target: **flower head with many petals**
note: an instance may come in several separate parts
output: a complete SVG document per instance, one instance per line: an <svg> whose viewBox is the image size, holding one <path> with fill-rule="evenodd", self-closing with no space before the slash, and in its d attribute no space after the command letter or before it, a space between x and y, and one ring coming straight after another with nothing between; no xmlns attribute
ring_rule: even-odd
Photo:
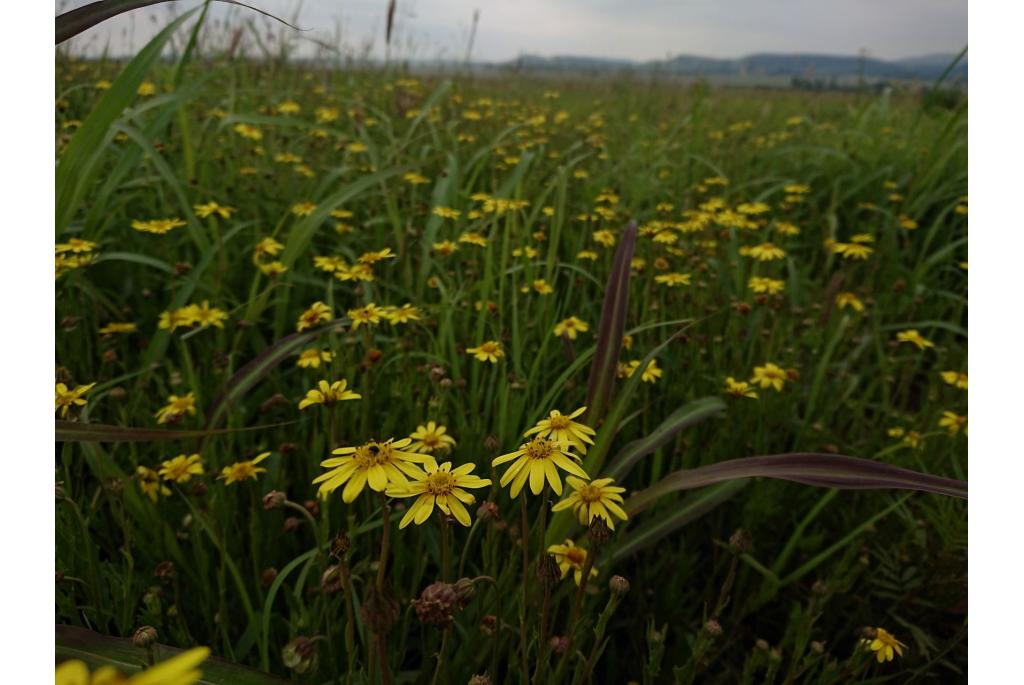
<svg viewBox="0 0 1024 685"><path fill-rule="evenodd" d="M329 406L341 401L361 399L361 395L347 389L347 381L343 379L332 383L325 380L320 380L317 387L308 391L304 399L299 402L298 408L302 410L317 403Z"/></svg>
<svg viewBox="0 0 1024 685"><path fill-rule="evenodd" d="M553 555L561 571L561 577L565 578L569 571L573 572L575 582L578 587L581 583L583 571L587 558L587 550L574 544L572 540L567 539L563 544L550 546L547 552ZM598 570L592 567L589 576L593 577L598 575Z"/></svg>
<svg viewBox="0 0 1024 685"><path fill-rule="evenodd" d="M585 479L590 478L578 464L579 458L570 452L568 444L541 437L535 437L530 441L521 445L518 450L495 458L492 462L492 467L515 461L506 471L500 480L502 488L511 482L510 495L515 499L529 479L530 489L535 496L542 492L546 480L557 496L562 494L562 486L559 469Z"/></svg>
<svg viewBox="0 0 1024 685"><path fill-rule="evenodd" d="M866 638L862 640L862 644L871 651L875 653L876 658L879 664L885 661L892 661L896 655L901 656L906 645L898 640L890 633L882 628L875 628L875 637L871 639Z"/></svg>
<svg viewBox="0 0 1024 685"><path fill-rule="evenodd" d="M362 445L335 449L332 454L339 455L322 461L320 466L331 469L314 479L313 484L321 483L318 494L322 498L344 485L342 496L344 502L351 503L362 491L367 483L373 491L384 492L389 485L404 488L409 485L408 477L415 477L423 473L418 464L435 464L433 457L404 450L412 443L408 437L397 441L390 439L383 441L372 440Z"/></svg>
<svg viewBox="0 0 1024 685"><path fill-rule="evenodd" d="M394 486L387 489L387 494L392 497L418 497L400 521L399 528L405 528L409 523L414 522L419 525L425 522L436 506L445 514L454 518L465 527L472 523L465 505L475 504L475 498L471 493L465 492L465 488L481 488L491 484L490 480L471 475L476 465L469 462L454 469L449 461L438 466L434 463L426 463L424 472L410 474L411 479L407 486Z"/></svg>
<svg viewBox="0 0 1024 685"><path fill-rule="evenodd" d="M591 437L595 435L595 430L584 424L573 420L585 413L587 407L581 407L566 416L557 410L552 410L547 418L541 419L535 426L524 433L525 438L535 434L539 437L552 439L574 448L582 454L586 454L588 444L593 446L594 442Z"/></svg>
<svg viewBox="0 0 1024 685"><path fill-rule="evenodd" d="M581 525L588 525L596 518L603 518L610 529L615 530L613 517L625 521L629 517L620 505L624 502L621 493L625 492L625 488L613 485L614 480L610 478L595 479L589 483L569 475L565 481L575 490L564 499L553 506L552 511L560 511L571 507Z"/></svg>
<svg viewBox="0 0 1024 685"><path fill-rule="evenodd" d="M449 451L457 442L447 433L447 429L444 425L440 425L433 421L428 421L426 425L418 425L417 430L408 436L414 441L410 447L413 451L430 454Z"/></svg>

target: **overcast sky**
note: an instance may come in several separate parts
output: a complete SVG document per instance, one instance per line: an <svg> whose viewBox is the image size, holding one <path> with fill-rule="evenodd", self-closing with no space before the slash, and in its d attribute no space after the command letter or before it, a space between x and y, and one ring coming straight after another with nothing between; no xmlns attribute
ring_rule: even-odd
<svg viewBox="0 0 1024 685"><path fill-rule="evenodd" d="M463 58L475 9L480 11L473 56L474 60L503 61L521 54L602 56L646 60L681 54L721 57L737 57L756 52L809 52L850 55L865 49L870 56L889 59L959 51L967 42L967 0L398 0L396 46L399 56L417 58ZM343 43L350 48L372 43L378 56L382 47L387 0L243 0L248 4L289 19L297 15L296 25L313 30L302 36L323 38L340 26ZM170 15L201 4L198 0L180 0L150 9L135 11L101 24L76 39L76 49L94 51L109 43L113 53L125 53L139 48ZM236 24L240 17L254 16L250 11L217 2L214 16ZM87 4L88 0L57 1L57 11Z"/></svg>

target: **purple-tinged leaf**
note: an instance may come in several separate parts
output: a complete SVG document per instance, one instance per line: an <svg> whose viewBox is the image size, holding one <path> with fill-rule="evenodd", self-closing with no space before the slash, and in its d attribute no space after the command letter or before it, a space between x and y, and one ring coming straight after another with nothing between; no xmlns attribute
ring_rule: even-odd
<svg viewBox="0 0 1024 685"><path fill-rule="evenodd" d="M735 480L730 482L720 483L691 494L679 502L672 505L671 509L663 513L661 517L634 528L630 528L628 535L624 536L624 542L616 548L613 554L614 563L649 546L681 527L703 516L738 493L747 484L747 480Z"/></svg>
<svg viewBox="0 0 1024 685"><path fill-rule="evenodd" d="M709 396L692 401L676 410L649 434L625 445L612 461L604 476L621 480L626 476L640 459L669 443L679 432L688 427L724 412L727 406L719 397Z"/></svg>
<svg viewBox="0 0 1024 685"><path fill-rule="evenodd" d="M966 482L923 473L868 459L833 454L794 453L743 458L688 470L682 470L669 474L654 485L632 496L624 505L630 516L644 510L665 494L702 487L731 480L762 477L786 480L814 486L843 489L897 489L914 490L967 499L968 489Z"/></svg>
<svg viewBox="0 0 1024 685"><path fill-rule="evenodd" d="M291 334L277 341L237 371L226 383L224 388L209 410L207 416L207 429L211 429L218 425L230 407L240 399L253 387L289 356L297 352L309 342L335 327L350 322L347 318L341 317L315 329Z"/></svg>
<svg viewBox="0 0 1024 685"><path fill-rule="evenodd" d="M128 442L152 442L182 440L207 437L215 435L265 430L293 424L293 421L234 429L192 430L145 428L55 420L55 442L98 442L105 443Z"/></svg>
<svg viewBox="0 0 1024 685"><path fill-rule="evenodd" d="M630 222L619 241L605 291L595 353L590 372L587 399L588 410L585 419L590 426L596 427L607 409L615 383L628 309L631 261L634 253L637 231L636 222Z"/></svg>

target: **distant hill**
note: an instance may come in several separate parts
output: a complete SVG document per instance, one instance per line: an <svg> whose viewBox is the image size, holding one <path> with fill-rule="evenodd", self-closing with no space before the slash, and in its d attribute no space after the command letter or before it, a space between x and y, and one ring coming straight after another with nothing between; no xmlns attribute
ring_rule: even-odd
<svg viewBox="0 0 1024 685"><path fill-rule="evenodd" d="M688 55L681 55L662 60L640 62L628 60L565 55L546 57L535 55L524 55L515 60L498 66L515 68L520 70L597 72L608 71L624 71L698 77L785 77L822 80L855 77L872 81L887 80L933 80L939 77L955 58L955 54L936 54L890 61L866 57L817 54L786 54L758 53L735 59L719 59ZM966 82L968 73L967 60L963 59L948 77L952 81Z"/></svg>

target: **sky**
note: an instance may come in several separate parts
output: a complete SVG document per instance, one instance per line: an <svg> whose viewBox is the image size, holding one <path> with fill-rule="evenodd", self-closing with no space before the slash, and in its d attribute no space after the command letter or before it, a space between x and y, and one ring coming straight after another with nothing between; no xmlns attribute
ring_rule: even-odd
<svg viewBox="0 0 1024 685"><path fill-rule="evenodd" d="M463 59L466 51L475 10L480 12L471 58L478 61L506 61L523 54L625 58L642 61L683 54L728 58L759 52L816 53L852 55L864 50L871 58L894 59L937 53L956 53L967 44L968 0L398 0L392 56L415 59ZM295 35L304 55L313 53L315 40L342 45L349 53L365 49L378 58L382 53L387 0L244 0L248 4L289 20L307 31ZM132 53L144 44L170 16L200 4L199 0L180 0L125 14L97 26L75 39L74 50L93 54L108 44L113 54ZM258 15L238 7L217 2L211 16L232 27ZM89 0L57 0L57 13L86 4Z"/></svg>

